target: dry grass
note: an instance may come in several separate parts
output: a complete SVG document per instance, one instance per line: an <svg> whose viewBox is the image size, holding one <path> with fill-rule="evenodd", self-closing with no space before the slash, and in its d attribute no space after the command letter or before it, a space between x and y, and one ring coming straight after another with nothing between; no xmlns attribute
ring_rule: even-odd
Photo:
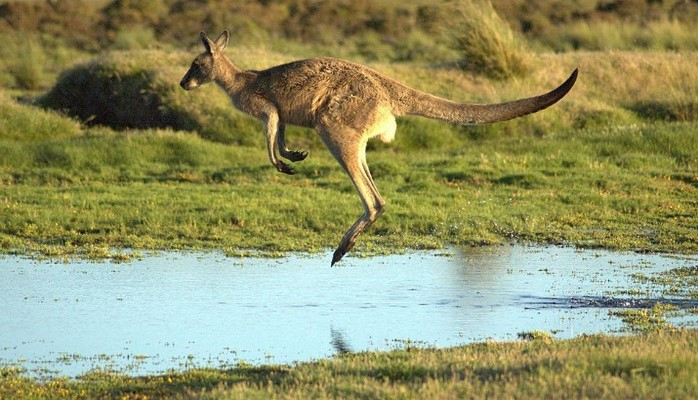
<svg viewBox="0 0 698 400"><path fill-rule="evenodd" d="M540 36L537 42L556 51L567 51L581 49L588 51L618 51L641 50L660 51L664 50L677 51L698 51L698 37L689 24L669 18L642 24L626 21L607 21L601 20L576 22L548 29L547 35Z"/></svg>
<svg viewBox="0 0 698 400"><path fill-rule="evenodd" d="M691 399L698 390L698 382L695 378L698 373L698 331L680 331L673 333L656 333L633 337L586 336L566 341L537 340L506 343L483 343L445 350L422 349L411 347L394 352L350 354L333 359L291 366L242 366L228 370L201 370L138 378L96 373L77 381L57 380L42 384L23 377L14 369L0 370L0 398L127 398L288 399L425 399L450 399L459 398L482 399L500 398L505 399L585 399L654 398Z"/></svg>

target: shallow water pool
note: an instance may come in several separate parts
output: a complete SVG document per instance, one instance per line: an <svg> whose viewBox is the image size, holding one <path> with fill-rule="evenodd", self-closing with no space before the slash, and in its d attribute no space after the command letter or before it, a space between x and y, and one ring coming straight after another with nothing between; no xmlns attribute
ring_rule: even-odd
<svg viewBox="0 0 698 400"><path fill-rule="evenodd" d="M292 255L281 259L255 258L228 258L220 254L162 254L127 263L95 262L52 263L17 257L0 257L0 364L18 365L39 376L78 376L96 368L140 375L194 367L223 367L244 363L290 363L328 357L343 351L387 350L410 345L447 347L485 340L516 340L518 333L534 330L553 332L555 338L567 338L586 333L611 333L621 331L622 322L608 313L610 309L651 305L660 295L644 285L640 296L623 295L640 285L629 277L638 272L646 274L698 264L698 258L580 250L556 247L514 246L422 252L367 258L345 258L339 267L329 268L330 254Z"/></svg>

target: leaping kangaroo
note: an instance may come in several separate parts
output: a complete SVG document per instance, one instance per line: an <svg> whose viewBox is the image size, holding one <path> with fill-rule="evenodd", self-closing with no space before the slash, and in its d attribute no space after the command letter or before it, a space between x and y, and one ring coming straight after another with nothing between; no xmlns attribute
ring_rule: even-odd
<svg viewBox="0 0 698 400"><path fill-rule="evenodd" d="M368 67L351 62L330 58L313 58L276 66L262 71L243 71L222 53L230 42L227 29L214 42L202 31L199 36L206 50L196 57L180 83L183 89L190 90L212 81L226 91L236 108L263 121L269 159L279 172L294 174L293 168L277 157L277 152L284 158L294 162L307 158L307 151L288 150L285 139L285 124L291 124L315 129L326 146L351 179L363 203L364 212L345 234L333 255L331 266L339 261L353 246L358 236L374 222L385 211L385 203L373 180L366 161L365 149L368 140L375 137L386 143L393 139L396 131L396 116L415 115L462 124L480 124L504 121L539 111L553 105L568 93L576 81L578 70L574 70L570 77L557 88L543 95L497 104L462 104L434 96L408 87Z"/></svg>

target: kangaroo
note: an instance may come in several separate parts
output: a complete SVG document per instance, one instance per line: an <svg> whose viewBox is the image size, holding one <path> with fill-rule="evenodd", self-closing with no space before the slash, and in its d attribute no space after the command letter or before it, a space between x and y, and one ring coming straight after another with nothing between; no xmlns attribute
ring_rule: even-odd
<svg viewBox="0 0 698 400"><path fill-rule="evenodd" d="M199 36L206 50L196 57L180 83L183 89L190 90L212 81L226 91L236 108L258 119L263 123L269 161L281 173L294 174L293 168L277 157L277 152L282 157L293 162L303 161L308 156L308 151L288 150L285 138L285 125L290 124L315 129L330 152L349 176L363 203L364 212L344 235L332 258L332 267L352 248L360 234L375 222L385 210L385 202L377 189L366 162L366 146L368 140L375 137L386 143L393 140L396 130L396 116L415 115L461 124L481 124L503 121L533 113L553 105L568 93L576 81L578 70L574 70L568 79L557 88L543 95L497 104L462 104L434 96L408 87L368 67L351 62L330 58L315 58L297 61L260 71L242 70L223 54L229 42L229 34L226 29L214 42L202 31Z"/></svg>

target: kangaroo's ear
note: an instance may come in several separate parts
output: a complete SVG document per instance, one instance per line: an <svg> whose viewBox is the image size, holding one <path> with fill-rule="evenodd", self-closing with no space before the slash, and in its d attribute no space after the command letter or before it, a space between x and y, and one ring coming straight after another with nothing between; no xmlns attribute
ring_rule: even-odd
<svg viewBox="0 0 698 400"><path fill-rule="evenodd" d="M205 32L201 31L200 34L200 38L205 48L208 53L213 54L215 50L215 45L211 39L207 36Z"/></svg>
<svg viewBox="0 0 698 400"><path fill-rule="evenodd" d="M219 50L222 51L227 47L229 40L229 32L228 30L224 30L218 38L215 43Z"/></svg>

